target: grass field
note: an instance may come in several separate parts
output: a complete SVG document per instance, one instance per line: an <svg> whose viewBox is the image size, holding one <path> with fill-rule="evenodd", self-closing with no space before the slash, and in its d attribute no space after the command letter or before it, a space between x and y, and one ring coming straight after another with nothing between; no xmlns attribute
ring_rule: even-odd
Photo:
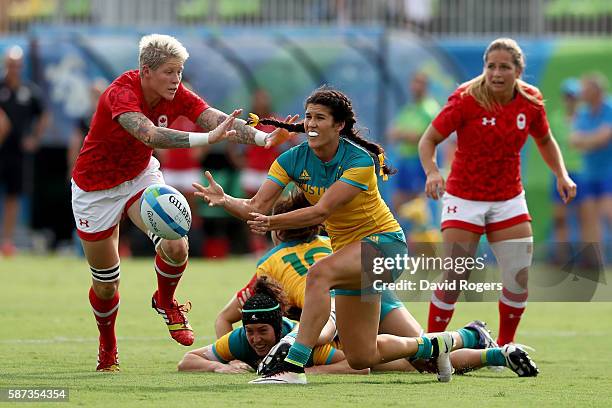
<svg viewBox="0 0 612 408"><path fill-rule="evenodd" d="M87 298L90 277L85 260L56 257L20 257L8 260L0 258L0 272L3 276L0 315L0 387L67 387L70 391L70 404L82 406L155 406L180 407L289 406L307 407L314 406L463 406L478 407L501 406L612 406L612 345L612 303L531 303L523 320L517 341L530 345L536 349L532 354L542 372L538 378L519 379L511 372L496 373L486 370L455 377L450 384L437 383L433 375L407 374L377 374L366 376L310 376L308 387L251 386L246 383L254 375L188 374L176 372L176 364L186 350L171 340L161 319L150 307L150 297L155 288L155 279L151 260L123 260L122 268L121 305L117 326L122 371L118 373L96 373L97 332ZM195 347L211 343L214 334L213 324L216 313L236 290L251 276L255 261L241 259L215 262L191 261L177 294L180 302L190 298L194 306L189 316L197 336ZM497 328L497 309L494 303L461 304L452 322L459 325L475 318L487 320L493 329ZM426 321L427 303L407 305L420 322Z"/></svg>

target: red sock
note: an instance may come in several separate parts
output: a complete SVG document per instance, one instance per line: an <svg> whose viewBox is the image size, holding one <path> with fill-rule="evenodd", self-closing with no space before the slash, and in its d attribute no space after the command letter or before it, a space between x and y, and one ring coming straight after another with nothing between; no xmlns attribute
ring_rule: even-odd
<svg viewBox="0 0 612 408"><path fill-rule="evenodd" d="M522 315L526 307L521 307L519 308L508 305L501 300L498 302L499 312L499 319L500 323L499 330L499 334L497 342L500 346L513 342Z"/></svg>
<svg viewBox="0 0 612 408"><path fill-rule="evenodd" d="M155 256L155 266L158 284L157 301L159 306L166 308L172 306L175 291L178 283L187 265L187 261L179 266L169 264L158 255Z"/></svg>
<svg viewBox="0 0 612 408"><path fill-rule="evenodd" d="M432 301L430 303L428 321L428 327L427 332L432 333L445 331L454 313L454 302L448 303L438 300L446 298L444 292L435 291L432 297ZM449 308L442 308L437 305L445 305Z"/></svg>
<svg viewBox="0 0 612 408"><path fill-rule="evenodd" d="M119 291L116 291L114 297L110 299L100 299L95 293L92 286L89 291L89 298L97 324L100 335L99 336L100 345L102 345L105 350L111 350L116 347L115 322L120 302Z"/></svg>

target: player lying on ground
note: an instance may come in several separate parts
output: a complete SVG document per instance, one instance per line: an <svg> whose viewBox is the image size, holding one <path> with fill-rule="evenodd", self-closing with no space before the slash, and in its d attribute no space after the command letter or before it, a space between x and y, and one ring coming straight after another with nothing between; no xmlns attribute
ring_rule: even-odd
<svg viewBox="0 0 612 408"><path fill-rule="evenodd" d="M282 312L287 310L287 299L281 287L275 282L265 277L261 277L254 283L253 294L243 305L241 317L243 325L222 336L214 343L198 349L187 352L178 365L178 371L197 371L223 373L245 373L256 369L261 361L282 337L297 329L297 324L284 317ZM328 343L315 347L306 367L306 373L368 374L369 370L354 370L349 367L342 351Z"/></svg>

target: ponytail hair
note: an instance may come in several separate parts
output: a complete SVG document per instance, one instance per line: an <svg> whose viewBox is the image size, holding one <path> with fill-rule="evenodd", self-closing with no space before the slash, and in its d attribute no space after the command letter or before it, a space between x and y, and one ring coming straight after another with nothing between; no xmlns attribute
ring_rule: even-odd
<svg viewBox="0 0 612 408"><path fill-rule="evenodd" d="M373 156L376 168L379 169L379 174L386 179L390 175L395 174L397 171L385 163L385 152L382 146L378 144L360 136L358 130L355 130L356 119L350 99L343 93L328 86L322 86L315 90L305 101L305 107L311 104L323 105L330 109L335 122L345 122L344 128L340 131L340 135L365 149ZM303 122L292 124L272 119L261 119L258 123L269 125L285 129L291 132L305 133L305 128Z"/></svg>
<svg viewBox="0 0 612 408"><path fill-rule="evenodd" d="M489 111L494 111L499 107L490 90L486 85L484 73L465 83L467 86L462 95L470 94L482 107ZM493 51L500 50L508 52L512 57L512 61L516 68L523 72L525 68L525 60L524 55L519 45L515 40L508 38L498 38L489 44L483 56L484 63L486 64L489 53ZM518 78L515 82L515 91L532 103L538 106L544 105L539 92L531 93L526 90L535 88Z"/></svg>

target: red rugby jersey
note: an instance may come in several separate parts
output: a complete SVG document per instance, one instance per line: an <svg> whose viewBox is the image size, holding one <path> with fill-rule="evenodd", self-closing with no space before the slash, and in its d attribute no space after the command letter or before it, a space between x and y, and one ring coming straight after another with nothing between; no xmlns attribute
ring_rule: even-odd
<svg viewBox="0 0 612 408"><path fill-rule="evenodd" d="M445 189L451 194L464 199L479 201L501 201L511 199L523 191L520 174L520 151L530 134L535 138L542 138L550 131L544 107L536 105L519 94L510 102L493 111L488 111L483 107L470 95L461 95L467 86L463 84L450 96L447 103L432 123L436 130L447 138L453 131L457 131L457 148ZM534 87L526 86L525 91L542 99L539 91Z"/></svg>
<svg viewBox="0 0 612 408"><path fill-rule="evenodd" d="M128 112L141 112L157 126L164 127L173 122L182 114L194 122L208 106L204 100L180 84L173 100L162 99L154 108L149 108L144 99L138 70L132 70L121 75L111 84L101 96L88 133L78 157L72 176L75 182L84 191L95 191L109 189L134 178L147 167L153 150L127 132L116 119L120 114Z"/></svg>

